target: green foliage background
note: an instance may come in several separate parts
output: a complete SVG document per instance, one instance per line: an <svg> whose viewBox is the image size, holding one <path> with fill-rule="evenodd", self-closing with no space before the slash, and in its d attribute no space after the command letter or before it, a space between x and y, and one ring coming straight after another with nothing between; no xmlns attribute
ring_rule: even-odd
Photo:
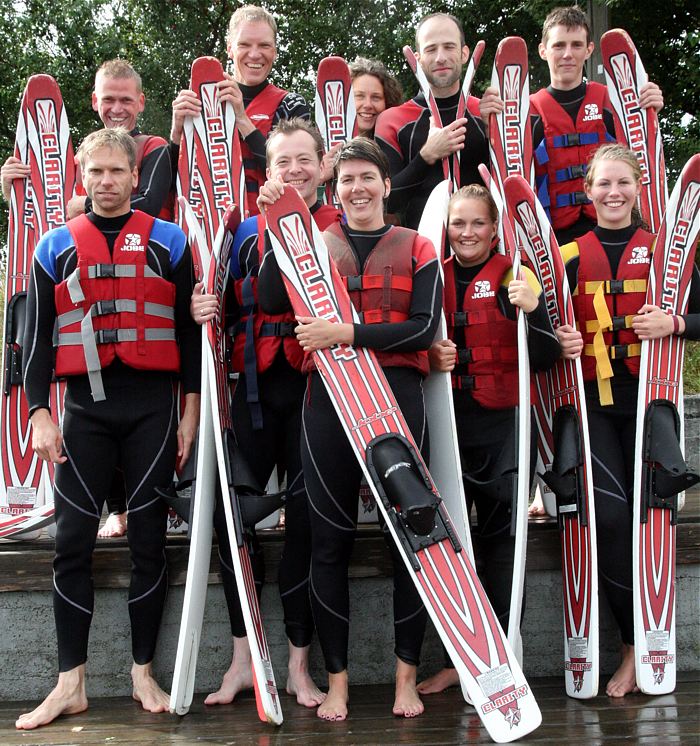
<svg viewBox="0 0 700 746"><path fill-rule="evenodd" d="M0 66L0 163L12 153L19 101L28 76L40 72L53 74L62 90L76 144L100 123L90 104L95 69L105 60L117 56L128 58L142 75L148 103L142 121L143 130L168 137L171 103L177 91L188 84L190 63L196 57L208 54L226 60L225 34L229 18L241 2L213 0L205 4L197 0L61 0L0 0L0 32L6 64ZM523 36L530 50L532 90L547 84L547 69L536 53L542 21L551 8L565 0L451 0L433 3L403 0L270 0L262 4L276 16L280 27L278 59L273 72L274 83L302 93L312 102L315 71L320 58L336 53L350 60L358 54L381 59L400 77L407 97L417 88L401 54L402 45L413 44L413 30L417 19L427 12L449 11L462 20L470 47L482 37L487 45L474 88L478 95L488 83L493 58L499 39L509 35ZM699 6L694 0L608 0L609 26L625 28L634 39L650 77L662 87L666 104L661 117L670 186L689 155L700 150L700 122L697 117L685 122L700 102L700 31ZM7 210L0 211L0 244L7 232Z"/></svg>

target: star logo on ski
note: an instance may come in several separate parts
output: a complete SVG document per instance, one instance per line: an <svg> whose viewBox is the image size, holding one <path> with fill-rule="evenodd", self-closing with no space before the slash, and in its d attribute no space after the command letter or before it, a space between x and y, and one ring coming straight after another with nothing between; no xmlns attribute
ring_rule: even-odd
<svg viewBox="0 0 700 746"><path fill-rule="evenodd" d="M656 669L653 674L654 682L656 685L660 685L663 681L664 677L664 670L662 669Z"/></svg>
<svg viewBox="0 0 700 746"><path fill-rule="evenodd" d="M515 727L520 723L522 715L521 711L516 707L508 708L508 709L504 716L506 720L509 724L511 728Z"/></svg>

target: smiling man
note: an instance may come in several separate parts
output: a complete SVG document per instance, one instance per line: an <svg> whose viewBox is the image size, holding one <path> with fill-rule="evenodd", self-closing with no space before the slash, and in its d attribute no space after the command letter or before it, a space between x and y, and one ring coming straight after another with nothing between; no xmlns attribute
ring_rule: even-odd
<svg viewBox="0 0 700 746"><path fill-rule="evenodd" d="M228 101L233 105L242 146L245 171L249 214L257 214L256 198L260 187L265 181L266 162L265 143L270 130L279 120L295 118L310 119L309 107L300 94L288 92L271 84L268 79L277 54L277 25L273 16L263 8L247 5L235 11L231 18L227 35L227 50L234 72L218 85L222 102ZM197 116L201 110L201 103L194 92L188 89L180 91L173 103L173 116L170 136L174 157L178 155L185 116Z"/></svg>
<svg viewBox="0 0 700 746"><path fill-rule="evenodd" d="M94 89L92 96L92 107L106 128L121 126L128 130L137 144L138 180L131 193L131 207L165 219L171 218L168 200L171 183L171 167L166 140L160 137L141 133L137 126L138 117L144 110L146 101L140 76L129 63L121 59L112 59L102 64L96 73ZM1 170L3 195L9 199L11 181L16 178L28 178L31 169L13 156L7 159ZM67 209L69 219L91 210L91 201L84 190L78 173L76 190L77 195L69 201Z"/></svg>
<svg viewBox="0 0 700 746"><path fill-rule="evenodd" d="M378 117L374 137L389 160L391 175L391 190L387 205L388 212L402 214L405 226L417 228L425 204L434 186L443 179L442 159L462 150L460 163L461 183L467 184L481 181L478 171L478 163L488 163L488 145L485 135L485 128L479 117L479 100L471 95L464 118L456 119L462 71L469 56L461 23L456 17L441 12L425 16L419 23L416 30L416 57L427 78L438 105L443 127L434 127L427 103L422 93L400 106L388 109Z"/></svg>
<svg viewBox="0 0 700 746"><path fill-rule="evenodd" d="M154 490L170 483L177 462L181 468L189 457L199 418L199 363L202 339L188 312L194 272L184 233L175 225L131 208L132 191L137 182L136 144L123 127L92 132L81 145L77 155L92 210L45 234L34 252L27 302L23 368L24 387L32 428L32 447L39 457L55 464L55 503L56 531L53 585L59 673L57 686L37 708L16 720L17 729L32 729L86 709L85 670L94 599L91 566L101 512L112 485L115 468L122 471L130 515L128 537L132 566L128 605L131 624L133 697L149 712L167 712L170 700L154 680L152 664L167 588L167 566L164 555L167 507ZM49 387L54 373L67 381L62 428L55 425L49 410ZM185 410L178 425L174 385L178 374L185 394ZM57 345L54 365L54 331L57 327Z"/></svg>

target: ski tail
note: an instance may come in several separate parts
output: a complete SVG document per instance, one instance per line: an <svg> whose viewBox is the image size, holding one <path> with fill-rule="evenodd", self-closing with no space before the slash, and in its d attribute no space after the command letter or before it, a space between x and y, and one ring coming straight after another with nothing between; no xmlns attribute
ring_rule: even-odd
<svg viewBox="0 0 700 746"><path fill-rule="evenodd" d="M607 86L613 110L617 140L631 149L638 158L642 174L642 190L639 200L641 214L653 233L658 231L668 198L663 146L657 113L653 108L641 109L639 102L639 95L642 88L648 81L648 77L635 46L628 34L623 29L611 29L601 36L601 51Z"/></svg>
<svg viewBox="0 0 700 746"><path fill-rule="evenodd" d="M531 128L529 118L529 83L527 49L524 39L517 37L507 37L500 42L496 54L492 74L491 85L497 89L504 104L503 112L499 115L491 114L489 126L489 140L492 173L501 193L506 177L518 174L525 177L529 183L534 184L534 172Z"/></svg>
<svg viewBox="0 0 700 746"><path fill-rule="evenodd" d="M468 103L471 93L471 89L476 72L481 60L486 45L484 40L479 40L476 45L469 61L461 90L457 108L456 119L465 118L467 111ZM456 164L452 168L453 185L455 190L461 188L461 157L462 151L458 150L456 154Z"/></svg>

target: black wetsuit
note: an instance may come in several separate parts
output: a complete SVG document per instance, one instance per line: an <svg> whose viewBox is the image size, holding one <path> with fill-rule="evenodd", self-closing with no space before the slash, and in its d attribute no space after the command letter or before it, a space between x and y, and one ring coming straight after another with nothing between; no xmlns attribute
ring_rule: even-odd
<svg viewBox="0 0 700 746"><path fill-rule="evenodd" d="M54 563L54 610L57 632L60 672L69 670L85 662L94 600L91 564L100 515L117 467L123 471L128 507L128 536L132 565L129 604L134 662L144 664L152 660L167 587L167 569L164 552L167 507L153 490L171 483L177 448L177 423L174 375L159 370L135 370L117 359L101 372L107 400L94 403L87 375L70 376L67 380L63 425L64 453L69 459L55 468L56 553ZM24 342L24 386L30 413L49 406L49 387L53 368L54 288L76 268L76 249L67 228L59 228L61 239L52 246L49 233L35 251L27 305L27 321ZM169 227L150 239L147 249L148 266L176 286L175 321L181 356L181 379L185 393L198 393L202 336L188 313L193 284L192 261L183 236L175 225L159 223ZM108 219L89 213L88 218L103 232L111 251L116 237L131 214Z"/></svg>

